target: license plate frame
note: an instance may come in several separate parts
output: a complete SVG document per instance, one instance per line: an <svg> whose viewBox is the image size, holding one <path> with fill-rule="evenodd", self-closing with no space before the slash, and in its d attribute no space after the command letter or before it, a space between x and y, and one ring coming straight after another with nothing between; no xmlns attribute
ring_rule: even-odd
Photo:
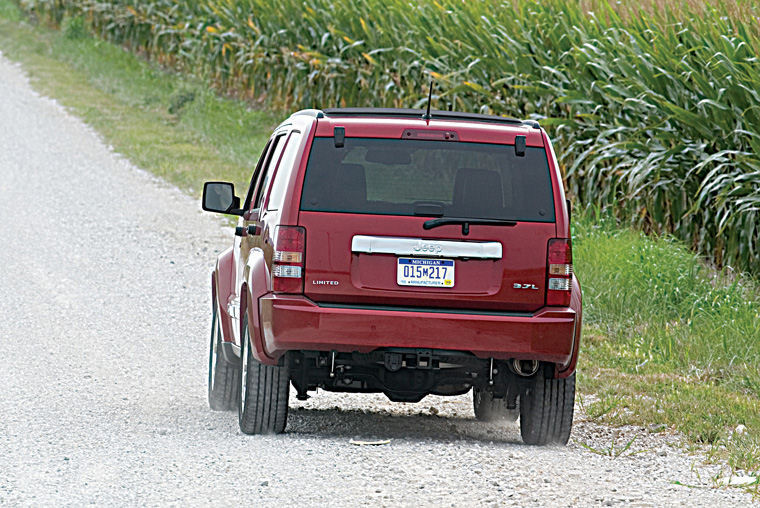
<svg viewBox="0 0 760 508"><path fill-rule="evenodd" d="M397 286L410 287L453 288L455 284L455 262L453 259L431 258L397 257Z"/></svg>

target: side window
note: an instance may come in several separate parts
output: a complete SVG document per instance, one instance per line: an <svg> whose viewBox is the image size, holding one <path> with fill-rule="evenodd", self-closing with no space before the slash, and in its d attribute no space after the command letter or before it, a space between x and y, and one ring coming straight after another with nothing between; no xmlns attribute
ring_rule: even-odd
<svg viewBox="0 0 760 508"><path fill-rule="evenodd" d="M282 206L284 200L287 184L292 174L292 167L296 160L296 155L300 146L302 137L301 133L297 131L293 131L289 137L283 153L282 159L275 174L269 199L267 205L267 210L279 210Z"/></svg>
<svg viewBox="0 0 760 508"><path fill-rule="evenodd" d="M253 209L259 209L268 188L274 170L281 155L284 145L285 134L280 134L272 142L272 147L267 155L266 162L260 173L256 190Z"/></svg>
<svg viewBox="0 0 760 508"><path fill-rule="evenodd" d="M251 178L249 188L247 192L243 207L243 210L249 210L255 187L257 181L268 152L272 144L272 140L270 139L265 146L263 150L257 163Z"/></svg>

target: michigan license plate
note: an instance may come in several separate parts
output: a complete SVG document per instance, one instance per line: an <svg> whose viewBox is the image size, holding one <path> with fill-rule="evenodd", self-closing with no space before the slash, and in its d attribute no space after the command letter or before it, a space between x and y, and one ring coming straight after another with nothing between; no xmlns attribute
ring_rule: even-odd
<svg viewBox="0 0 760 508"><path fill-rule="evenodd" d="M403 286L451 287L453 287L455 282L455 268L453 260L420 258L398 258L397 265L397 284Z"/></svg>

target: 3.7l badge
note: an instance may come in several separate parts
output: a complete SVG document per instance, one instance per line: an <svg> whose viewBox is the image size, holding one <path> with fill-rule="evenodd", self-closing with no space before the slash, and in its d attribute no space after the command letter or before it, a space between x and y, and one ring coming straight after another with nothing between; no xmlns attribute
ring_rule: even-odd
<svg viewBox="0 0 760 508"><path fill-rule="evenodd" d="M513 286L516 289L527 289L538 290L538 286L537 288L534 284L522 283L514 283Z"/></svg>

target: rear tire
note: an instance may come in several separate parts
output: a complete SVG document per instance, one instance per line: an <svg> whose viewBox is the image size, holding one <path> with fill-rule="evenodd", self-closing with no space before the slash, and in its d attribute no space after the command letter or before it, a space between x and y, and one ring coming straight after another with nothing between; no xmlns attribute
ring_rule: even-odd
<svg viewBox="0 0 760 508"><path fill-rule="evenodd" d="M244 318L241 351L242 364L238 402L238 408L239 426L242 432L248 434L261 434L282 433L286 426L290 385L288 367L267 365L259 362L252 356L250 349L250 335L247 314Z"/></svg>
<svg viewBox="0 0 760 508"><path fill-rule="evenodd" d="M499 421L510 422L515 422L519 416L519 408L507 409L506 398L496 399L491 392L474 388L473 391L473 405L476 418L480 421L487 422L495 422Z"/></svg>
<svg viewBox="0 0 760 508"><path fill-rule="evenodd" d="M520 397L520 419L521 435L524 442L529 445L566 444L569 439L573 419L575 387L575 374L563 379L555 379L547 376L552 376L553 372L545 374L539 370L530 386Z"/></svg>
<svg viewBox="0 0 760 508"><path fill-rule="evenodd" d="M222 336L216 304L214 303L212 313L212 323L210 343L208 379L208 398L210 409L218 411L234 410L236 406L239 383L239 370L225 361L221 352Z"/></svg>

